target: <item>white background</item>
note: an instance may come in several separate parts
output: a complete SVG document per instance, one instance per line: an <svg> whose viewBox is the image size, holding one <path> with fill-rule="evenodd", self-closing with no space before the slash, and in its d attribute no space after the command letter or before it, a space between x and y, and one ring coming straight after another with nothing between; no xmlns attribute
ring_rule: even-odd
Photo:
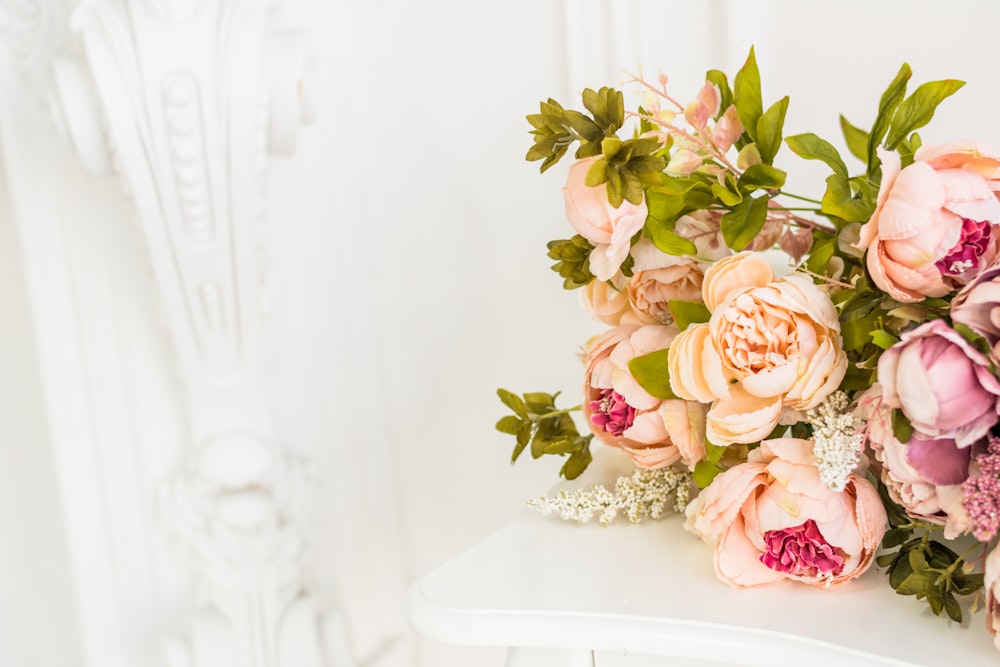
<svg viewBox="0 0 1000 667"><path fill-rule="evenodd" d="M880 93L904 59L913 65L915 81L954 77L969 81L922 134L926 144L975 137L1000 147L997 117L998 10L992 2L702 2L509 0L491 4L452 0L376 0L362 3L320 3L310 36L319 65L317 122L303 131L296 156L270 160L265 245L272 277L273 407L282 441L319 460L326 481L313 566L323 588L345 606L357 656L363 664L460 667L501 663L500 650L445 647L411 637L401 616L405 585L497 527L555 479L559 461L508 463L512 442L491 427L504 410L493 393L498 385L518 391L564 389L567 403L576 402L580 371L575 352L595 328L548 267L544 242L573 235L562 216L563 164L541 176L522 157L531 143L523 117L549 95L573 107L583 86L619 85L621 68L668 72L675 96L690 100L709 67L734 73L755 43L766 104L791 94L785 134L811 130L842 145L836 118L841 111L860 127L871 123ZM0 491L0 665L16 667L82 665L72 560L49 441L52 431L39 368L47 351L35 336L31 282L44 279L44 269L25 265L23 219L16 221L10 188L29 166L6 160L0 185ZM111 253L133 252L111 267L124 285L118 302L139 323L128 331L147 338L139 355L169 356L167 343L142 326L156 297L126 201L112 180L87 176L55 133L34 126L46 152L66 164L48 185L54 198L73 186L92 195L77 217ZM818 194L823 169L784 156L795 191ZM1 144L24 128L0 126Z"/></svg>

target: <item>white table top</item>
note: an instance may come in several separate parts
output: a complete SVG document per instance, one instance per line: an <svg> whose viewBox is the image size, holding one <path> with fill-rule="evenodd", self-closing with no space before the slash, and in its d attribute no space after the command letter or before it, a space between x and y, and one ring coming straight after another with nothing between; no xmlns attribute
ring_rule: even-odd
<svg viewBox="0 0 1000 667"><path fill-rule="evenodd" d="M884 573L873 568L855 582L830 592L795 583L748 590L732 590L714 577L711 548L684 530L679 516L632 525L620 517L611 526L572 523L528 511L411 586L407 603L411 625L422 635L443 642L462 645L578 648L699 659L734 665L935 666L1000 665L1000 657L984 627L983 612L966 615L963 626L932 614L924 602L898 595L889 587ZM588 486L595 481L609 482L629 469L607 454L594 463L583 478L556 488Z"/></svg>

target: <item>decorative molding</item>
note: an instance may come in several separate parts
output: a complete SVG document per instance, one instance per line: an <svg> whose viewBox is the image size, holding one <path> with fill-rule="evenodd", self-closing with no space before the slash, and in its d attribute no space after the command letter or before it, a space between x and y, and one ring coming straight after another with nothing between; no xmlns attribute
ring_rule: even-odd
<svg viewBox="0 0 1000 667"><path fill-rule="evenodd" d="M300 124L312 114L307 78L312 70L305 49L305 13L296 0L82 0L71 15L63 0L51 3L5 0L0 5L0 38L50 107L58 125L92 174L115 172L133 203L163 308L188 414L188 441L175 445L189 452L185 469L160 484L155 509L170 545L189 568L198 594L187 620L188 634L166 641L167 664L194 667L315 667L352 664L340 615L325 611L303 577L303 558L311 529L304 501L315 478L310 465L277 446L270 411L259 225L262 217L263 179L269 152L294 153ZM114 577L123 577L120 593L136 588L133 602L124 606L135 617L155 595L138 584L151 581L151 557L122 548L126 542L147 550L157 543L148 530L150 481L141 464L142 444L135 434L124 365L103 344L121 335L115 325L115 310L88 285L94 275L105 281L109 274L85 262L71 268L84 318L82 347L87 348L95 332L99 344L83 356L99 363L82 371L91 382L108 370L99 404L109 408L91 419L96 468L87 474L101 489L103 516L88 519L114 526L114 534L128 538L110 547ZM87 237L68 254L89 259L105 251L91 230L80 228L66 234ZM79 38L71 43L54 39L67 25Z"/></svg>

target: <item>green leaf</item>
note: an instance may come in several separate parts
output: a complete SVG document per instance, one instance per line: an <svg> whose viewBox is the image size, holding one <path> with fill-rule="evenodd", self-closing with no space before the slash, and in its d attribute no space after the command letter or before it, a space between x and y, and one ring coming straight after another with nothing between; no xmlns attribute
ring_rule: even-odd
<svg viewBox="0 0 1000 667"><path fill-rule="evenodd" d="M657 190L651 190L646 196L648 215L661 221L666 222L672 222L676 220L684 209L684 198L683 194L670 194Z"/></svg>
<svg viewBox="0 0 1000 667"><path fill-rule="evenodd" d="M704 489L713 481L715 477L724 472L723 468L707 460L702 460L697 463L692 473L693 480L700 489Z"/></svg>
<svg viewBox="0 0 1000 667"><path fill-rule="evenodd" d="M740 177L738 183L739 190L743 192L749 192L758 189L779 189L785 184L786 176L786 172L772 166L765 164L757 164L748 167Z"/></svg>
<svg viewBox="0 0 1000 667"><path fill-rule="evenodd" d="M560 470L560 475L569 480L577 478L589 465L592 461L592 456L589 450L589 446L585 446L584 448L576 452L569 457Z"/></svg>
<svg viewBox="0 0 1000 667"><path fill-rule="evenodd" d="M535 414L543 414L555 409L554 402L555 396L542 392L527 392L522 395L529 411Z"/></svg>
<svg viewBox="0 0 1000 667"><path fill-rule="evenodd" d="M867 163L868 157L867 151L868 139L868 133L852 124L842 115L840 115L840 126L848 148L853 155L863 162Z"/></svg>
<svg viewBox="0 0 1000 667"><path fill-rule="evenodd" d="M694 242L680 235L673 231L672 225L651 216L647 218L643 232L650 239L658 249L667 254L677 256L687 255L696 256L698 251Z"/></svg>
<svg viewBox="0 0 1000 667"><path fill-rule="evenodd" d="M602 156L593 162L587 172L585 179L585 185L589 187L596 187L608 181L608 163L606 158Z"/></svg>
<svg viewBox="0 0 1000 667"><path fill-rule="evenodd" d="M507 415L498 420L495 426L496 430L511 435L517 435L523 420L513 415Z"/></svg>
<svg viewBox="0 0 1000 667"><path fill-rule="evenodd" d="M824 270L833 254L836 247L836 240L833 238L815 238L818 235L814 234L814 243L807 258L806 265L807 269L819 275L824 275Z"/></svg>
<svg viewBox="0 0 1000 667"><path fill-rule="evenodd" d="M865 197L853 197L849 180L835 173L826 178L827 188L822 200L821 209L823 213L841 218L849 222L867 222L874 210L874 202Z"/></svg>
<svg viewBox="0 0 1000 667"><path fill-rule="evenodd" d="M950 619L957 623L962 623L962 610L953 593L949 592L944 593L943 597L944 609Z"/></svg>
<svg viewBox="0 0 1000 667"><path fill-rule="evenodd" d="M837 149L829 142L812 133L805 133L787 137L785 141L791 150L802 158L810 160L820 160L827 164L835 173L846 181L848 177L848 170Z"/></svg>
<svg viewBox="0 0 1000 667"><path fill-rule="evenodd" d="M722 71L713 69L706 72L706 80L718 87L720 92L720 103L719 110L715 117L717 120L732 103L733 95L728 82L726 74Z"/></svg>
<svg viewBox="0 0 1000 667"><path fill-rule="evenodd" d="M668 363L669 349L662 349L637 357L629 361L628 367L631 374L641 387L651 395L662 400L675 399L680 398L671 390Z"/></svg>
<svg viewBox="0 0 1000 667"><path fill-rule="evenodd" d="M668 308L679 330L684 331L690 324L708 322L711 316L710 312L704 303L679 300L668 300Z"/></svg>
<svg viewBox="0 0 1000 667"><path fill-rule="evenodd" d="M544 440L544 454L556 455L567 454L577 451L580 447L579 443L580 439L578 435L566 435Z"/></svg>
<svg viewBox="0 0 1000 667"><path fill-rule="evenodd" d="M497 388L497 394L501 401L517 415L523 418L527 416L525 405L521 398L515 394L503 388Z"/></svg>
<svg viewBox="0 0 1000 667"><path fill-rule="evenodd" d="M743 196L738 191L734 191L718 183L713 183L711 186L711 190L715 197L726 206L736 206L743 200ZM729 174L726 175L731 177Z"/></svg>
<svg viewBox="0 0 1000 667"><path fill-rule="evenodd" d="M937 577L936 573L925 570L915 571L903 580L896 589L897 593L903 595L916 595L920 597L926 596ZM911 550L909 554L920 553L915 550Z"/></svg>
<svg viewBox="0 0 1000 667"><path fill-rule="evenodd" d="M759 119L756 126L756 143L763 162L768 165L772 163L780 147L782 136L782 130L790 97L786 96L773 104Z"/></svg>
<svg viewBox="0 0 1000 667"><path fill-rule="evenodd" d="M904 413L899 409L892 409L892 416L893 436L901 443L907 443L913 435L914 427Z"/></svg>
<svg viewBox="0 0 1000 667"><path fill-rule="evenodd" d="M517 433L516 444L512 454L511 463L514 463L526 447L531 439L532 425L529 420L523 420Z"/></svg>
<svg viewBox="0 0 1000 667"><path fill-rule="evenodd" d="M924 83L918 87L913 94L901 103L896 110L886 140L886 147L892 150L910 133L926 125L932 118L937 107L942 101L956 92L963 86L964 82L958 80L948 79Z"/></svg>
<svg viewBox="0 0 1000 667"><path fill-rule="evenodd" d="M900 341L898 337L883 329L878 329L870 332L871 341L877 346L883 349L888 349Z"/></svg>
<svg viewBox="0 0 1000 667"><path fill-rule="evenodd" d="M907 83L912 75L912 70L908 64L904 63L895 77L881 97L878 112L868 137L867 150L868 163L867 170L869 175L875 174L878 164L876 148L880 143L888 130L893 115L905 95Z"/></svg>
<svg viewBox="0 0 1000 667"><path fill-rule="evenodd" d="M907 540L912 533L912 529L906 528L893 528L886 532L883 538L882 545L883 548L888 549L898 546Z"/></svg>
<svg viewBox="0 0 1000 667"><path fill-rule="evenodd" d="M769 197L763 196L756 198L747 197L731 211L722 216L721 223L721 229L727 245L736 252L743 250L760 232L766 220Z"/></svg>
<svg viewBox="0 0 1000 667"><path fill-rule="evenodd" d="M705 442L706 450L706 459L712 463L718 463L722 458L727 448L728 447L716 445L706 440Z"/></svg>
<svg viewBox="0 0 1000 667"><path fill-rule="evenodd" d="M735 89L735 102L738 116L746 132L753 141L757 141L757 124L763 113L760 77L753 46L751 48L749 54L743 66L737 74L734 81Z"/></svg>

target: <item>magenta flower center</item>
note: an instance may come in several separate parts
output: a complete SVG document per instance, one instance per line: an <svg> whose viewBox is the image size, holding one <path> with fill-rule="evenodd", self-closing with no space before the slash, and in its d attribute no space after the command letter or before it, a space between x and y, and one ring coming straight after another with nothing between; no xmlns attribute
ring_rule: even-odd
<svg viewBox="0 0 1000 667"><path fill-rule="evenodd" d="M942 275L959 275L979 268L980 259L988 248L991 234L991 224L987 221L974 221L963 217L963 222L960 239L947 255L937 262L936 266Z"/></svg>
<svg viewBox="0 0 1000 667"><path fill-rule="evenodd" d="M810 577L839 575L843 571L844 565L843 551L829 544L820 532L814 520L810 519L804 523L792 528L767 531L764 535L766 551L759 556L759 561L769 568L789 575Z"/></svg>
<svg viewBox="0 0 1000 667"><path fill-rule="evenodd" d="M602 389L597 400L589 402L589 408L592 413L590 419L592 424L615 436L621 436L623 432L633 424L635 417L635 408L627 404L623 396L611 389Z"/></svg>

